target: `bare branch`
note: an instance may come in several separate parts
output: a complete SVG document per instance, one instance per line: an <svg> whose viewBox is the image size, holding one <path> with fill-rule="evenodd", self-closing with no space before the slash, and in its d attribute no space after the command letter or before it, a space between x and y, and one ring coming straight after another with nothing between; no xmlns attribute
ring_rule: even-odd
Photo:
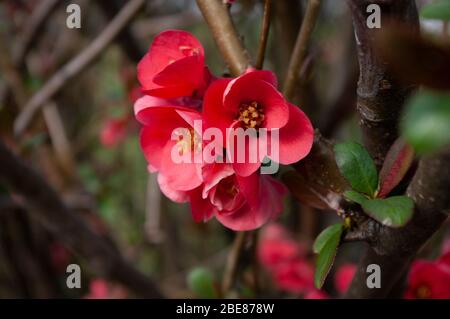
<svg viewBox="0 0 450 319"><path fill-rule="evenodd" d="M55 191L33 170L28 167L22 160L9 151L4 144L0 141L0 181L7 186L22 196L23 200L31 210L36 213L31 216L41 223L76 252L83 256L98 273L125 285L142 297L161 297L160 292L151 280L137 270L127 261L122 256L112 240L99 236L90 229L80 217L72 213L66 206Z"/></svg>
<svg viewBox="0 0 450 319"><path fill-rule="evenodd" d="M354 24L360 69L360 74L357 93L357 105L364 142L379 169L382 165L385 155L392 144L398 136L397 127L399 117L403 104L414 88L397 83L387 71L387 66L375 55L372 45L373 39L378 32L383 32L378 29L368 29L366 21L366 11L367 5L375 2L366 0L350 0L349 3L351 8ZM418 29L418 15L414 0L387 0L382 2L383 22L392 19L399 22L407 23L414 29Z"/></svg>
<svg viewBox="0 0 450 319"><path fill-rule="evenodd" d="M258 49L257 60L255 64L255 68L260 70L263 66L265 55L267 44L268 36L270 28L271 14L271 0L265 0L264 5L263 18L261 30L260 34L259 45Z"/></svg>
<svg viewBox="0 0 450 319"><path fill-rule="evenodd" d="M320 7L320 0L309 0L306 10L304 20L303 22L297 38L293 53L292 53L288 68L286 77L284 82L283 93L289 101L291 100L295 86L298 80L299 73L302 68L306 55L310 38L316 22Z"/></svg>
<svg viewBox="0 0 450 319"><path fill-rule="evenodd" d="M244 248L244 244L247 236L246 236L248 232L237 232L236 236L230 251L228 255L225 269L222 282L222 293L225 297L234 283L236 278L238 267L239 262Z"/></svg>
<svg viewBox="0 0 450 319"><path fill-rule="evenodd" d="M196 0L197 4L210 28L217 45L233 76L237 76L244 72L250 64L248 55L240 40L237 32L229 15L226 5L220 0Z"/></svg>
<svg viewBox="0 0 450 319"><path fill-rule="evenodd" d="M46 83L28 102L25 106L23 112L19 115L14 124L15 133L18 135L22 134L32 119L36 111L46 102L51 98L71 79L78 74L101 54L104 50L138 12L145 2L144 0L130 0L123 8L120 12L107 26L101 33L90 45L52 76Z"/></svg>
<svg viewBox="0 0 450 319"><path fill-rule="evenodd" d="M41 30L44 26L47 19L53 12L61 1L57 0L44 0L39 3L36 8L32 13L26 24L23 32L13 51L13 60L15 65L21 68L24 62L26 56L29 51L33 45L37 40Z"/></svg>

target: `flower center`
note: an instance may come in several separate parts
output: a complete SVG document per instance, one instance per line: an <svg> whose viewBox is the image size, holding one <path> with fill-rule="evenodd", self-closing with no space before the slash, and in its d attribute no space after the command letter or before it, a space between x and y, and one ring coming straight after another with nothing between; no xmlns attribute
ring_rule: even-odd
<svg viewBox="0 0 450 319"><path fill-rule="evenodd" d="M239 107L238 119L242 124L246 128L253 128L257 129L261 127L264 121L264 114L262 106L256 101L253 101L249 103L242 103Z"/></svg>
<svg viewBox="0 0 450 319"><path fill-rule="evenodd" d="M224 193L225 193L231 197L234 197L238 192L235 182L232 176L229 176L220 182L219 186L219 190Z"/></svg>
<svg viewBox="0 0 450 319"><path fill-rule="evenodd" d="M174 131L178 138L177 142L178 150L180 156L189 152L195 152L202 149L202 142L201 138L197 132L192 128L181 128Z"/></svg>
<svg viewBox="0 0 450 319"><path fill-rule="evenodd" d="M418 287L416 291L416 294L418 298L420 298L425 299L430 297L431 293L430 289L427 286L423 285L419 287Z"/></svg>

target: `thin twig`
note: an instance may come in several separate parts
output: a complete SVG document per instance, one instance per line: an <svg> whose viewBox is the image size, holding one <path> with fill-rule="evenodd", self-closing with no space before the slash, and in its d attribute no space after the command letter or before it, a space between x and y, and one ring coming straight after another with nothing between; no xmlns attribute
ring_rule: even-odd
<svg viewBox="0 0 450 319"><path fill-rule="evenodd" d="M28 52L36 41L37 41L38 37L48 18L56 8L61 1L57 0L45 0L40 2L34 10L24 26L25 28L19 40L13 50L13 60L16 66L20 68L22 67L25 58Z"/></svg>
<svg viewBox="0 0 450 319"><path fill-rule="evenodd" d="M248 55L241 42L232 21L226 6L219 0L196 0L198 6L211 30L216 43L233 76L237 76L244 72L250 64Z"/></svg>
<svg viewBox="0 0 450 319"><path fill-rule="evenodd" d="M302 68L305 59L308 46L318 15L320 7L320 0L309 0L306 10L304 20L303 22L297 38L293 53L292 53L283 87L283 93L289 101L292 99L293 92L297 82L299 73Z"/></svg>
<svg viewBox="0 0 450 319"><path fill-rule="evenodd" d="M449 38L449 22L447 21L443 21L443 31L442 29L443 33L442 32L444 41L446 41L447 42Z"/></svg>
<svg viewBox="0 0 450 319"><path fill-rule="evenodd" d="M56 105L54 102L50 101L43 109L45 123L49 133L53 148L55 152L58 163L68 177L72 177L74 172L74 163L73 156L68 138L67 137L64 126ZM25 83L21 70L9 55L7 48L3 45L5 37L3 33L0 33L0 70L2 70L5 75L7 86L10 88L18 108L22 109L29 95L24 83Z"/></svg>
<svg viewBox="0 0 450 319"><path fill-rule="evenodd" d="M150 174L147 180L146 203L146 209L145 216L146 218L144 228L145 226L145 233L148 241L155 244L160 243L164 238L164 233L161 227L162 196L161 192L158 186L157 178L157 174Z"/></svg>
<svg viewBox="0 0 450 319"><path fill-rule="evenodd" d="M46 83L28 102L25 106L23 111L17 118L14 124L14 130L17 135L22 134L32 119L36 111L40 108L62 88L71 79L87 67L93 60L99 56L112 41L138 12L145 2L144 0L130 0L117 15L91 44L52 76Z"/></svg>
<svg viewBox="0 0 450 319"><path fill-rule="evenodd" d="M258 50L257 59L255 64L255 68L258 69L262 69L264 62L265 55L267 44L268 36L270 28L271 14L271 5L272 1L270 0L265 0L264 5L264 9L262 25L260 35L259 45Z"/></svg>
<svg viewBox="0 0 450 319"><path fill-rule="evenodd" d="M255 294L258 295L260 288L259 278L260 270L258 256L258 251L259 233L259 229L252 231L251 236L252 240L251 244L252 264L253 286Z"/></svg>
<svg viewBox="0 0 450 319"><path fill-rule="evenodd" d="M75 165L71 146L66 133L63 121L58 110L58 107L55 102L51 101L43 107L43 113L45 121L58 162L66 175L72 177L74 173L75 169Z"/></svg>
<svg viewBox="0 0 450 319"><path fill-rule="evenodd" d="M222 292L223 296L226 296L235 281L239 262L243 250L247 232L239 232L237 233L230 251L228 255L225 269L222 282Z"/></svg>
<svg viewBox="0 0 450 319"><path fill-rule="evenodd" d="M64 243L85 258L97 273L124 284L140 296L150 298L161 297L159 290L149 278L135 268L124 258L115 244L110 238L96 234L78 215L69 210L61 198L55 191L39 174L29 167L18 157L14 154L0 141L0 182L21 196L27 208L33 211L32 217L44 226Z"/></svg>

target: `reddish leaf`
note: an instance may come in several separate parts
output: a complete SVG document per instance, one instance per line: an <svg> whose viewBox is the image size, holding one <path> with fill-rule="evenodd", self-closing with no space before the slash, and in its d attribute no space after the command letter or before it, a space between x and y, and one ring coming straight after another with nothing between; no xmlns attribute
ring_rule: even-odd
<svg viewBox="0 0 450 319"><path fill-rule="evenodd" d="M402 139L399 138L391 147L387 155L380 172L380 189L377 197L383 198L389 194L398 184L404 177L411 165L413 161L414 157L414 153L413 148Z"/></svg>
<svg viewBox="0 0 450 319"><path fill-rule="evenodd" d="M379 33L375 39L375 47L376 51L385 62L387 62L388 67L398 79L407 83L422 85L432 88L442 90L450 89L450 46L446 43L438 43L422 37L405 26L396 25L382 27L384 31Z"/></svg>

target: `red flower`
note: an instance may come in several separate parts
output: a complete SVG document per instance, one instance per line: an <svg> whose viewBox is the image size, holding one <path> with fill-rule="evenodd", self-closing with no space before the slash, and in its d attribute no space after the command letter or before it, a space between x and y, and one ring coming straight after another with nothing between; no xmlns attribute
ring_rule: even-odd
<svg viewBox="0 0 450 319"><path fill-rule="evenodd" d="M348 289L350 285L356 271L356 265L352 264L343 264L337 271L335 275L334 280L335 287L338 293L341 294L345 294Z"/></svg>
<svg viewBox="0 0 450 319"><path fill-rule="evenodd" d="M249 161L248 153L244 163L237 163L235 157L231 156L233 160L233 167L238 175L249 176L259 168L264 155L274 156L276 152L271 149L276 146L270 144L272 134L276 131L279 135L279 157L273 159L282 164L291 164L305 157L310 151L313 140L313 128L307 116L297 107L287 102L283 96L276 88L277 83L275 75L269 71L262 71L251 70L233 80L225 79L218 80L212 83L206 92L203 107L203 114L206 127L215 127L220 129L225 138L224 145L230 145L234 143L232 135L227 134L227 128L260 129L267 129L267 151L258 149L258 153L265 153L260 155L259 161ZM250 142L246 145L253 145L258 143L261 136L257 134L250 135ZM236 154L234 148L231 154ZM250 148L246 147L247 153Z"/></svg>
<svg viewBox="0 0 450 319"><path fill-rule="evenodd" d="M446 299L450 298L450 271L448 267L438 262L425 261L421 260L416 260L412 265L408 280L408 286L405 294L405 298L410 299Z"/></svg>
<svg viewBox="0 0 450 319"><path fill-rule="evenodd" d="M304 293L314 288L313 279L314 272L313 268L309 262L299 258L292 261L282 264L276 269L274 277L275 281L280 289L293 293Z"/></svg>
<svg viewBox="0 0 450 319"><path fill-rule="evenodd" d="M172 191L186 191L191 190L197 187L202 183L201 172L201 163L196 163L195 158L196 154L201 153L201 132L194 131L194 120L201 120L201 115L192 108L182 105L177 105L178 101L169 100L148 96L144 96L135 103L135 114L137 119L144 125L141 131L140 140L142 150L149 164L149 170L153 172L157 171L164 175L159 180L163 185L166 194ZM177 150L177 155L180 157L178 162L174 160L173 150ZM177 137L176 141L173 137Z"/></svg>
<svg viewBox="0 0 450 319"><path fill-rule="evenodd" d="M250 230L258 228L270 220L276 217L282 210L282 197L287 191L284 185L269 176L256 173L246 177L241 177L235 174L230 164L219 163L205 165L203 168L203 185L189 194L193 216L196 221L207 220L214 215L220 223L229 228L238 231Z"/></svg>
<svg viewBox="0 0 450 319"><path fill-rule="evenodd" d="M113 147L123 141L126 135L127 125L128 121L128 117L123 118L115 119L109 119L105 121L101 130L100 135L100 141L102 145L109 148Z"/></svg>
<svg viewBox="0 0 450 319"><path fill-rule="evenodd" d="M158 97L170 98L186 96L202 96L203 93L211 79L211 75L204 64L204 51L200 42L193 36L187 32L179 30L169 30L163 32L156 36L147 53L138 64L138 78L144 93Z"/></svg>
<svg viewBox="0 0 450 319"><path fill-rule="evenodd" d="M122 299L126 298L128 294L126 290L121 286L117 284L111 283L103 279L96 278L91 281L89 287L89 293L83 298L88 299Z"/></svg>
<svg viewBox="0 0 450 319"><path fill-rule="evenodd" d="M330 298L326 293L322 291L317 289L314 289L309 291L305 294L304 299L330 299Z"/></svg>
<svg viewBox="0 0 450 319"><path fill-rule="evenodd" d="M105 280L101 279L95 279L90 282L90 286L89 294L84 298L91 299L105 299L109 297L109 291L108 284Z"/></svg>
<svg viewBox="0 0 450 319"><path fill-rule="evenodd" d="M450 270L450 251L442 255L438 260L438 262L441 266L449 268L449 272Z"/></svg>
<svg viewBox="0 0 450 319"><path fill-rule="evenodd" d="M290 237L288 233L281 225L275 224L271 224L265 228L261 236L260 244L258 248L258 256L262 265L271 271L275 271L279 265L290 261L305 255L305 250L299 243L292 239Z"/></svg>

